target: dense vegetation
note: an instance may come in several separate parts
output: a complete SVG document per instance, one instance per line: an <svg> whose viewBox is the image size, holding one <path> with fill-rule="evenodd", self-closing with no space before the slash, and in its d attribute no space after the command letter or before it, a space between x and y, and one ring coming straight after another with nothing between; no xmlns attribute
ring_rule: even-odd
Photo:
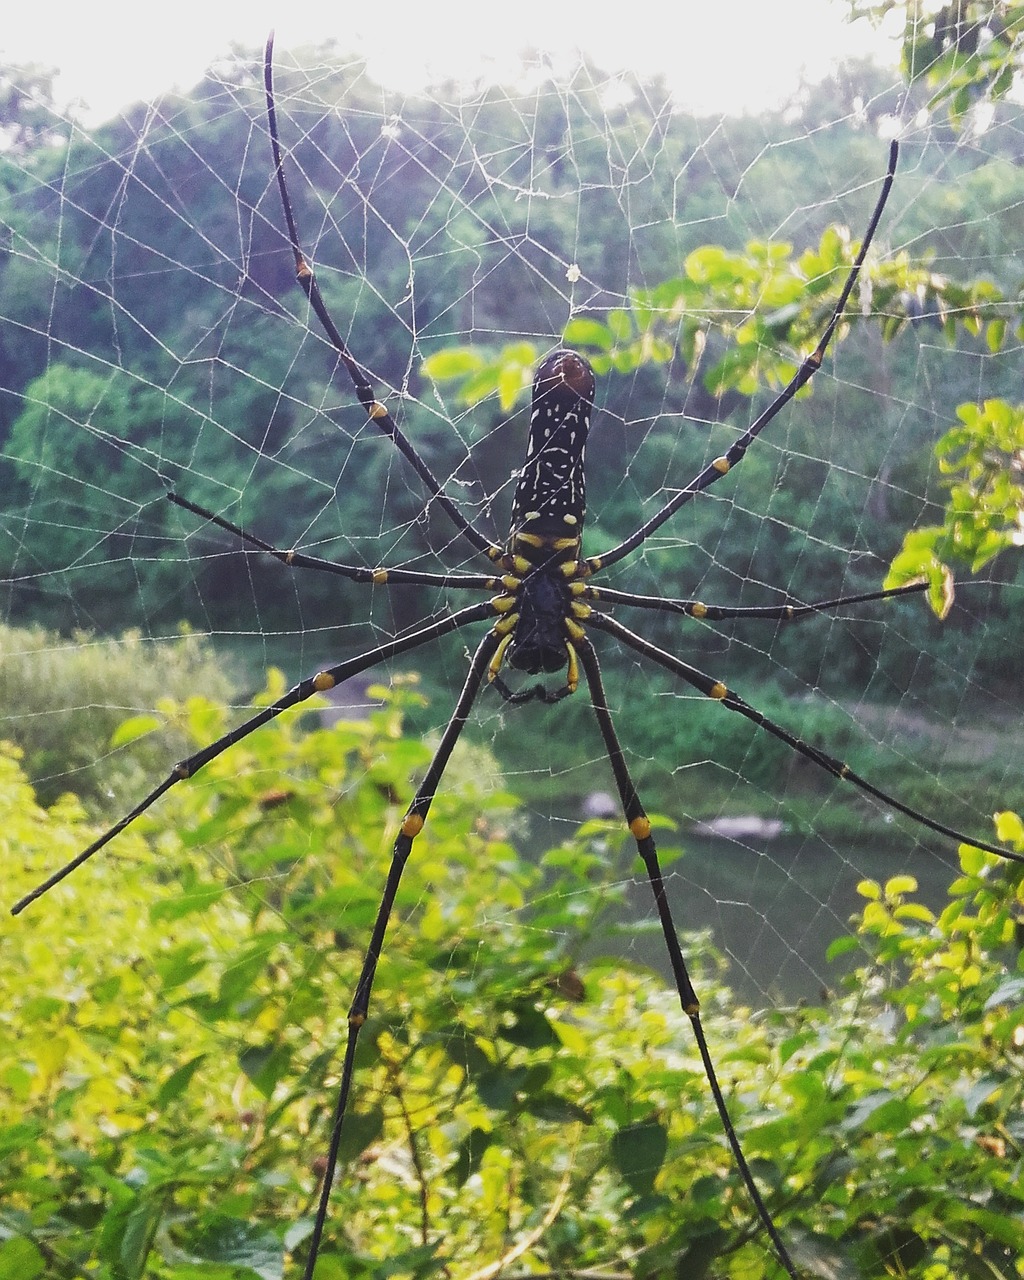
<svg viewBox="0 0 1024 1280"><path fill-rule="evenodd" d="M400 703L361 722L305 733L294 719L260 732L191 787L178 788L137 832L52 895L47 914L4 936L0 1053L0 1278L119 1280L279 1280L288 1254L301 1257L319 1176L346 1008L392 834L430 749L401 736ZM481 785L487 763L463 752L408 870L361 1053L360 1096L342 1153L355 1175L341 1180L320 1278L531 1273L754 1278L777 1275L732 1166L678 1002L648 970L609 955L618 933L633 938L643 921L612 922L630 857L617 824L595 824L533 868L522 863L505 835L517 812L512 797ZM794 1255L809 1276L1008 1280L1019 1275L1024 1209L1019 1170L1024 1138L1024 982L1017 968L1021 874L965 849L962 872L940 914L921 906L909 876L859 886L865 908L833 950L855 955L857 971L825 1005L756 1015L735 1004L706 939L687 938L717 1059L746 1151ZM18 894L89 837L80 808L69 797L46 812L35 806L14 756L3 755L0 833L9 892ZM197 699L171 715L203 743L225 722L215 706ZM1000 837L1024 848L1019 820L1001 817Z"/></svg>
<svg viewBox="0 0 1024 1280"><path fill-rule="evenodd" d="M500 377L525 365L568 322L608 370L590 452L590 549L615 541L764 402L826 316L851 245L830 224L863 227L885 159L878 128L895 104L868 67L806 92L794 114L715 124L674 114L656 85L611 106L598 77L525 98L486 89L454 112L455 88L427 100L390 98L344 65L327 76L314 58L318 104L305 101L306 70L280 73L286 128L298 138L296 196L335 313L353 317L358 356L386 386L404 387L403 424L473 517L499 538L521 423L507 424L495 397L464 413L465 379L430 382L423 370L467 347ZM260 82L243 57L188 96L135 111L64 148L34 117L13 127L0 167L8 241L0 267L5 321L0 338L0 480L10 534L1 548L8 620L107 633L137 625L148 638L174 634L182 622L225 637L257 682L268 658L305 670L312 618L335 626L367 614L366 591L317 574L294 575L213 535L163 499L171 487L256 529L276 546L302 545L345 560L460 564L443 515L422 518L422 496L382 441L368 434L318 339L280 313L297 302L268 173ZM886 226L913 250L868 263L873 309L840 337L841 373L792 406L774 444L751 453L723 501L694 504L618 578L636 589L745 604L877 589L906 531L942 500L929 451L981 383L988 399L1018 396L1013 347L1023 186L1017 127L1007 113L973 150L944 125L908 142ZM989 563L985 585L962 590L945 624L930 623L918 600L866 607L842 626L688 628L684 642L694 661L713 666L731 639L729 678L758 689L800 731L848 735L848 707L893 699L940 722L964 686L1006 689L1003 656L1022 628L1015 562ZM683 724L670 697L655 710L627 700L624 730L686 760L707 729ZM704 777L699 812L714 812L752 758L744 725L713 730L726 778ZM406 626L440 606L430 592L409 588L373 600L372 626ZM565 261L593 269L585 303L566 310ZM416 656L430 687L449 688L452 665L432 648ZM643 623L654 641L679 645L678 620L650 615ZM530 749L514 738L494 743L508 769L522 768ZM777 775L780 757L770 745L756 755L763 778ZM323 643L353 648L366 633L341 628ZM751 232L783 226L797 253ZM569 707L567 733L585 733L586 707ZM828 119L827 166L809 123ZM838 711L811 710L803 694L824 691ZM992 790L977 809L1024 801ZM653 759L648 785L666 794ZM798 794L788 823L805 823Z"/></svg>

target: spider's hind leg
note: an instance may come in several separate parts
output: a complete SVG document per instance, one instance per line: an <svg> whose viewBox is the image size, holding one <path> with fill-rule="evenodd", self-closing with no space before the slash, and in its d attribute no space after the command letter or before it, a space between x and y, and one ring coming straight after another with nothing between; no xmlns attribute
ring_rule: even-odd
<svg viewBox="0 0 1024 1280"><path fill-rule="evenodd" d="M584 638L576 644L591 695L591 700L615 779L625 817L643 863L654 896L676 986L682 1008L690 1020L704 1069L728 1143L759 1218L770 1238L778 1258L791 1280L800 1280L795 1265L755 1182L729 1114L701 1023L699 1002L688 971L669 904L651 826L630 773L611 717L596 654L588 638Z"/></svg>

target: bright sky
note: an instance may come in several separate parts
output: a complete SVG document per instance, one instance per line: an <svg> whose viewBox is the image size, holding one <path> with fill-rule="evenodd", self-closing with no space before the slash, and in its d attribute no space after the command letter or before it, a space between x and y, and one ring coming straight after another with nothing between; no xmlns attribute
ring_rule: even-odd
<svg viewBox="0 0 1024 1280"><path fill-rule="evenodd" d="M682 104L714 113L741 106L751 111L783 100L804 74L818 79L843 57L870 54L894 64L896 47L862 21L851 27L843 22L849 7L840 0L610 0L560 4L553 0L520 0L488 6L481 0L261 0L176 0L145 6L137 0L53 0L38 10L27 4L8 5L0 31L0 61L40 63L60 68L59 98L85 100L90 122L110 116L123 106L173 87L189 88L233 41L258 47L274 25L280 50L336 39L343 51L364 55L375 78L413 90L436 78L479 74L487 65L508 80L518 50L529 48L555 54L581 46L602 69L665 74Z"/></svg>

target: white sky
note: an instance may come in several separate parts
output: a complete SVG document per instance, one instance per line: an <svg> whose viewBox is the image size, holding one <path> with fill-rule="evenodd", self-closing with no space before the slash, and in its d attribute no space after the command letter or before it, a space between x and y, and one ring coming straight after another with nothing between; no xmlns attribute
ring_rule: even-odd
<svg viewBox="0 0 1024 1280"><path fill-rule="evenodd" d="M842 57L869 54L894 64L895 44L863 23L846 26L843 0L591 0L585 5L546 0L356 0L177 0L145 6L138 0L52 0L37 10L30 4L8 4L0 31L0 61L33 62L59 67L58 97L84 99L90 122L113 115L122 106L173 87L189 88L232 41L257 46L275 26L279 49L316 44L334 36L343 50L366 56L372 76L412 90L435 78L479 74L485 66L514 68L516 51L525 47L554 54L580 46L603 69L665 74L682 105L716 113L738 107L753 111L785 99L804 73L817 80Z"/></svg>

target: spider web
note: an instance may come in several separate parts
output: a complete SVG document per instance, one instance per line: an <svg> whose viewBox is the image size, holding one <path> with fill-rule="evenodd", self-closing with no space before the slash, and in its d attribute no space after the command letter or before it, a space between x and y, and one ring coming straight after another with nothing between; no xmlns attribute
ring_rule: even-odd
<svg viewBox="0 0 1024 1280"><path fill-rule="evenodd" d="M478 558L363 412L294 282L271 168L257 57L222 63L191 95L136 108L91 133L56 117L41 137L13 136L6 154L3 346L5 620L10 628L50 627L41 641L10 631L4 734L23 742L43 796L77 789L110 816L126 811L178 756L173 736L133 764L137 744L107 746L114 723L153 712L164 691L128 677L180 649L183 622L225 670L209 691L233 704L232 724L275 665L291 683L476 595L358 584L289 570L165 502L169 487L277 545L360 565L482 572ZM526 427L526 401L466 403L458 382L427 376L424 361L457 347L507 370L552 347L574 318L628 326L641 294L675 278L698 247L786 241L803 252L833 223L861 236L884 173L887 139L899 133L904 157L875 245L878 258L929 258L937 275L1018 284L1020 123L1006 107L991 125L958 134L865 66L797 95L789 109L757 118L695 118L678 113L664 88L580 66L561 74L529 61L517 86L443 87L429 97L384 90L343 55L280 55L278 110L301 236L342 334L466 518L501 543ZM606 578L617 589L753 607L878 589L907 529L939 522L944 495L930 451L963 403L1014 395L1020 346L948 337L927 314L884 345L877 325L855 317L812 385L759 439L741 467L679 513ZM595 640L628 761L672 859L668 884L684 930L707 930L739 998L758 1008L814 995L841 980L824 953L858 908L857 882L911 873L936 907L957 867L956 849L863 799L599 636ZM993 810L1023 803L1018 565L1004 558L960 579L954 613L940 624L921 598L846 608L793 624L745 620L720 625L621 611L628 623L922 809L989 840ZM749 310L741 299L732 312L697 314L698 349L602 376L588 455L588 554L616 544L717 455L776 393L763 374L753 392L714 393L706 379L736 345ZM509 831L530 858L571 836L584 816L614 813L612 778L583 693L552 708L510 707L485 690L442 793L489 780L519 797ZM418 672L427 703L406 708L412 737L433 744L450 714L474 641L460 634L373 671L374 682ZM621 923L587 945L659 966L661 941L646 925L648 892L625 845L605 867ZM97 691L83 675L43 677L82 652L126 656L118 686ZM70 765L33 734L89 712L98 735ZM538 885L531 905L502 908L541 929L555 888ZM361 714L376 703L363 681L347 694L342 713ZM271 873L229 891L266 899ZM175 691L194 692L188 667ZM869 289L850 308L871 311Z"/></svg>

